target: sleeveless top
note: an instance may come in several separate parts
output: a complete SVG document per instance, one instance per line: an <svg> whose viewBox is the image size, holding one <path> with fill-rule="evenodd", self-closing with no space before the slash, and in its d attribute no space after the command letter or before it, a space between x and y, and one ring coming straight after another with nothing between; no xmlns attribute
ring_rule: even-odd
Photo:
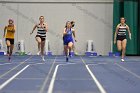
<svg viewBox="0 0 140 93"><path fill-rule="evenodd" d="M5 35L5 39L6 38L14 39L14 33L16 32L12 31L15 29L14 26L10 26L8 25L6 30L7 30Z"/></svg>
<svg viewBox="0 0 140 93"><path fill-rule="evenodd" d="M41 37L42 38L46 38L46 32L45 28L46 28L44 23L43 25L44 27L42 29L41 24L38 24L37 27L37 35Z"/></svg>
<svg viewBox="0 0 140 93"><path fill-rule="evenodd" d="M126 36L126 33L127 29L126 24L124 25L119 24L119 27L117 35L122 36Z"/></svg>

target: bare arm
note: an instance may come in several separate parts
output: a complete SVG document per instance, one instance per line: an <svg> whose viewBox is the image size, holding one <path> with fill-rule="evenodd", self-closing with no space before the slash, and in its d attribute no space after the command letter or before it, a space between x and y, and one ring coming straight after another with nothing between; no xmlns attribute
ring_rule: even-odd
<svg viewBox="0 0 140 93"><path fill-rule="evenodd" d="M114 44L116 44L116 40L119 27L118 25L116 28L116 30L114 36Z"/></svg>
<svg viewBox="0 0 140 93"><path fill-rule="evenodd" d="M7 31L7 26L5 26L4 30L3 39L5 37L6 29Z"/></svg>
<svg viewBox="0 0 140 93"><path fill-rule="evenodd" d="M31 31L30 35L33 34L33 33L35 30L37 26L36 24L33 28L32 33Z"/></svg>
<svg viewBox="0 0 140 93"><path fill-rule="evenodd" d="M131 32L129 26L127 24L126 28L127 26L127 30L129 35L130 41L131 39Z"/></svg>
<svg viewBox="0 0 140 93"><path fill-rule="evenodd" d="M65 36L67 34L66 29L65 27L63 31L63 36Z"/></svg>
<svg viewBox="0 0 140 93"><path fill-rule="evenodd" d="M48 32L48 24L46 22L45 27L45 31Z"/></svg>

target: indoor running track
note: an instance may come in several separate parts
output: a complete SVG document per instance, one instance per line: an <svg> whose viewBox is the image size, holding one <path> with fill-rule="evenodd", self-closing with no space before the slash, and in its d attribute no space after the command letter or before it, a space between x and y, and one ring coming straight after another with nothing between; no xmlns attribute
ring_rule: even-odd
<svg viewBox="0 0 140 93"><path fill-rule="evenodd" d="M12 62L8 62L7 60L7 56L0 56L0 93L140 93L140 57L127 57L125 58L126 62L120 62L120 58L118 57L95 57L77 56L70 58L69 62L65 62L65 57L63 56L47 56L45 57L46 61L42 63L40 56L13 56L12 58Z"/></svg>

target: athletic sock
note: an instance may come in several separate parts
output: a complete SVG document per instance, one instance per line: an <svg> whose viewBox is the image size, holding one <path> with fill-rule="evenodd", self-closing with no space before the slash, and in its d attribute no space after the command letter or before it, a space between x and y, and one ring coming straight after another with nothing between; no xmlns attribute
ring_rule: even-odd
<svg viewBox="0 0 140 93"><path fill-rule="evenodd" d="M43 61L45 61L44 56L41 56Z"/></svg>

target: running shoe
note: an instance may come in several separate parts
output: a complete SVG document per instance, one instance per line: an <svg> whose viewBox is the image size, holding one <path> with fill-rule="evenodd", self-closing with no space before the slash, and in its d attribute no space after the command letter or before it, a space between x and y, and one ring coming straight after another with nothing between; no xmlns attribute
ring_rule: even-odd
<svg viewBox="0 0 140 93"><path fill-rule="evenodd" d="M40 55L40 51L39 52L38 50L37 55Z"/></svg>
<svg viewBox="0 0 140 93"><path fill-rule="evenodd" d="M11 61L11 57L9 55L8 60L10 63Z"/></svg>
<svg viewBox="0 0 140 93"><path fill-rule="evenodd" d="M44 56L40 56L42 57L42 61L45 61Z"/></svg>
<svg viewBox="0 0 140 93"><path fill-rule="evenodd" d="M69 56L72 57L72 53L70 52L69 51Z"/></svg>
<svg viewBox="0 0 140 93"><path fill-rule="evenodd" d="M66 62L70 61L69 60L68 56L67 58L66 56Z"/></svg>
<svg viewBox="0 0 140 93"><path fill-rule="evenodd" d="M121 61L122 62L126 61L122 58Z"/></svg>

